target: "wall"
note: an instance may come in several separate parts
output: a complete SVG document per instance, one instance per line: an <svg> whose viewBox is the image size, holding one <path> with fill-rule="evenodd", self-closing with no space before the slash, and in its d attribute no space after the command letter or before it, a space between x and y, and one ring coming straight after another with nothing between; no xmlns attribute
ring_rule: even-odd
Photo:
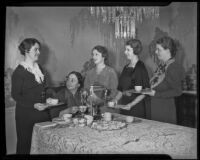
<svg viewBox="0 0 200 160"><path fill-rule="evenodd" d="M6 36L5 67L15 68L19 61L22 59L17 49L18 44L24 37L28 37L30 36L38 38L43 44L42 53L39 60L48 72L51 80L54 84L58 83L63 80L66 74L71 71L74 70L80 71L85 61L89 59L91 54L91 50L95 45L100 44L107 46L111 54L111 64L119 73L126 62L126 60L123 54L124 48L124 41L105 39L105 35L92 23L92 19L88 17L87 10L82 7L7 7L7 13ZM197 44L196 42L197 38L197 8L195 2L173 2L168 6L160 8L160 18L157 20L147 20L140 24L137 23L138 37L143 43L143 51L141 58L145 63L149 70L149 74L153 70L155 66L149 56L148 46L154 37L155 35L155 28L157 27L179 41L182 46L182 51L181 56L183 65L186 69L192 65L190 64L196 64ZM72 44L71 30L71 23L75 28L73 43ZM111 34L113 28L109 26L105 26L104 29L105 30ZM83 26L84 20L86 20L85 24ZM112 43L113 41L114 43L109 45L108 43Z"/></svg>

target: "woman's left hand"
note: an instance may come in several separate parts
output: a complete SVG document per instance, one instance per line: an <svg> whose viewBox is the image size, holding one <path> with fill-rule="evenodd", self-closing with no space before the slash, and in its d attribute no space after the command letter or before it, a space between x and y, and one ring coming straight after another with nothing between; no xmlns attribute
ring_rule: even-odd
<svg viewBox="0 0 200 160"><path fill-rule="evenodd" d="M75 113L79 110L79 107L77 106L72 106L71 108L71 112L74 114Z"/></svg>
<svg viewBox="0 0 200 160"><path fill-rule="evenodd" d="M42 111L48 107L47 105L40 103L35 103L34 106L34 108L40 111Z"/></svg>
<svg viewBox="0 0 200 160"><path fill-rule="evenodd" d="M129 92L124 92L124 96L125 95L129 97L133 94Z"/></svg>

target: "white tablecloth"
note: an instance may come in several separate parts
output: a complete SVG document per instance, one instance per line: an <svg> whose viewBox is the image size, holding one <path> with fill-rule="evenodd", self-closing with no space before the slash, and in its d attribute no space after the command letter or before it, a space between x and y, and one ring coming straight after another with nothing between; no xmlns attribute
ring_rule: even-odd
<svg viewBox="0 0 200 160"><path fill-rule="evenodd" d="M33 131L32 139L31 154L169 154L172 158L189 159L193 159L197 158L197 129L193 128L186 127L165 123L154 121L141 119L140 118L141 122L131 123L125 128L119 130L107 131L99 131L91 128L87 126L83 127L65 128L55 128L46 126L42 123L35 124Z"/></svg>

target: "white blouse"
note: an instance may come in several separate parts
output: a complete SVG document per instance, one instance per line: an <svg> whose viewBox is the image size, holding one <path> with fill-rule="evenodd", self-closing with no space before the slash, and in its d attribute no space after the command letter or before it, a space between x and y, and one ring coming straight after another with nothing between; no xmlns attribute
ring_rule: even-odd
<svg viewBox="0 0 200 160"><path fill-rule="evenodd" d="M44 76L39 67L37 63L33 63L35 64L32 66L24 61L23 61L19 64L21 65L28 71L32 73L33 75L34 73L35 79L36 81L41 84L44 80Z"/></svg>

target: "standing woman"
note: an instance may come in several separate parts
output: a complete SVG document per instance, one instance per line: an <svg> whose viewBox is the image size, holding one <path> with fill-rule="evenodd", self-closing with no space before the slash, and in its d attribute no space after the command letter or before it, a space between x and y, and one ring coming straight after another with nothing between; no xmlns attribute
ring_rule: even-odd
<svg viewBox="0 0 200 160"><path fill-rule="evenodd" d="M116 95L117 91L118 79L117 75L113 68L112 68L106 64L108 58L108 54L107 50L104 46L96 45L92 50L92 58L94 62L95 66L95 67L87 72L84 83L84 88L85 90L89 90L90 86L93 85L97 84L101 85L110 90L110 94L109 97L112 98ZM94 99L96 95L93 95Z"/></svg>
<svg viewBox="0 0 200 160"><path fill-rule="evenodd" d="M151 96L151 116L152 120L155 120L170 123L176 124L176 109L174 97L181 95L182 91L181 86L181 81L183 77L184 73L180 65L176 63L175 59L176 51L176 47L174 42L172 38L168 37L162 37L156 41L156 50L155 52L162 65L159 65L153 76L150 81L152 90L151 92L144 93Z"/></svg>
<svg viewBox="0 0 200 160"><path fill-rule="evenodd" d="M143 118L150 118L150 98L147 96L136 93L130 94L123 94L124 91L130 90L135 88L135 86L142 86L142 89L148 88L150 87L149 83L149 79L147 70L144 64L139 58L139 54L141 53L142 49L142 44L140 40L136 39L131 39L126 42L125 47L125 54L127 58L130 62L126 65L124 67L122 73L121 73L119 78L118 93L117 95L112 101L116 102L119 101L119 104L126 105L120 109L120 114L135 116Z"/></svg>
<svg viewBox="0 0 200 160"><path fill-rule="evenodd" d="M47 111L39 111L33 107L35 103L41 103L42 101L41 97L44 90L45 84L45 78L41 67L37 62L38 58L40 54L40 42L33 38L28 38L23 40L19 46L20 53L24 56L24 60L19 64L13 73L12 78L12 88L11 92L12 96L16 102L15 121L16 119L17 142L17 149L16 154L30 154L31 140L32 136L32 132L34 124L39 122L48 121L50 120Z"/></svg>

